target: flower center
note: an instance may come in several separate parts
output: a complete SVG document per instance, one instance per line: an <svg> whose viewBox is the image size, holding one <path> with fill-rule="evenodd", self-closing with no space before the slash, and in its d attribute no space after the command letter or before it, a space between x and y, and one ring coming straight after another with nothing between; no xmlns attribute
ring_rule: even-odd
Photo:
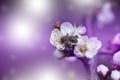
<svg viewBox="0 0 120 80"><path fill-rule="evenodd" d="M88 49L87 49L86 45L80 45L79 49L84 55L85 53Z"/></svg>

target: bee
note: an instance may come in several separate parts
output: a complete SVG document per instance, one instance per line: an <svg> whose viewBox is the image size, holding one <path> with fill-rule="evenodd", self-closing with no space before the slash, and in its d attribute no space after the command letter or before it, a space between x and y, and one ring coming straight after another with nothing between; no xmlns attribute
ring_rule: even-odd
<svg viewBox="0 0 120 80"><path fill-rule="evenodd" d="M77 37L78 38L77 36L71 36L67 35L61 38L61 43L66 45L67 46L72 47L76 45L76 43L78 43Z"/></svg>

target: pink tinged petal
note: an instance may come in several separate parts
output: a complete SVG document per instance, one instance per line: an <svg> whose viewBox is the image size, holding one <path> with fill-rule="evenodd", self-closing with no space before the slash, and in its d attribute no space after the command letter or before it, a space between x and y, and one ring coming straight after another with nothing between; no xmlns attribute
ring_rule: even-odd
<svg viewBox="0 0 120 80"><path fill-rule="evenodd" d="M65 55L57 49L56 49L53 54L55 56L53 57L60 58L61 58Z"/></svg>
<svg viewBox="0 0 120 80"><path fill-rule="evenodd" d="M95 37L94 37L90 38L90 39L87 43L87 47L90 49L96 50L100 49L102 45L101 41L100 41Z"/></svg>
<svg viewBox="0 0 120 80"><path fill-rule="evenodd" d="M97 45L96 49L98 50L99 49L102 47L102 42L98 40L96 43Z"/></svg>
<svg viewBox="0 0 120 80"><path fill-rule="evenodd" d="M85 44L84 40L82 38L78 38L78 45L80 45Z"/></svg>
<svg viewBox="0 0 120 80"><path fill-rule="evenodd" d="M78 26L80 27L77 27L75 32L81 34L85 34L86 32L86 28L82 26Z"/></svg>
<svg viewBox="0 0 120 80"><path fill-rule="evenodd" d="M119 80L120 78L120 72L117 70L113 70L111 74L111 78L114 80Z"/></svg>
<svg viewBox="0 0 120 80"><path fill-rule="evenodd" d="M87 42L89 40L88 36L83 36L82 38L84 42Z"/></svg>
<svg viewBox="0 0 120 80"><path fill-rule="evenodd" d="M63 35L72 34L72 33L74 30L73 25L72 24L68 22L63 22L65 23L61 24L60 31L61 31Z"/></svg>
<svg viewBox="0 0 120 80"><path fill-rule="evenodd" d="M63 36L61 32L57 29L54 29L51 34L50 39L50 43L54 46L56 46L56 44L60 43L61 37Z"/></svg>
<svg viewBox="0 0 120 80"><path fill-rule="evenodd" d="M84 55L79 49L79 45L75 47L74 51L74 55L78 57L84 57Z"/></svg>
<svg viewBox="0 0 120 80"><path fill-rule="evenodd" d="M82 37L78 38L78 44L87 44L85 43L89 40L88 36L80 36Z"/></svg>
<svg viewBox="0 0 120 80"><path fill-rule="evenodd" d="M106 76L109 70L108 67L102 64L98 66L97 69L97 73L102 73L103 76Z"/></svg>
<svg viewBox="0 0 120 80"><path fill-rule="evenodd" d="M94 57L97 53L97 51L95 50L88 50L85 54L86 58L89 58L90 59Z"/></svg>
<svg viewBox="0 0 120 80"><path fill-rule="evenodd" d="M116 52L113 56L113 61L115 64L120 65L120 51Z"/></svg>

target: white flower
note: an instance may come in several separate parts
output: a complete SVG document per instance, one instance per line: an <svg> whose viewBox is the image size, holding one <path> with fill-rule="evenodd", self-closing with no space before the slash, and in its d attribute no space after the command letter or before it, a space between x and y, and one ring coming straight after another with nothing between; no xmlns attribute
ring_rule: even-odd
<svg viewBox="0 0 120 80"><path fill-rule="evenodd" d="M78 43L75 48L74 50L74 54L78 57L81 57L92 58L96 55L98 51L101 47L102 45L101 41L100 41L95 37L88 38L87 36L84 36L78 39Z"/></svg>
<svg viewBox="0 0 120 80"><path fill-rule="evenodd" d="M97 73L101 73L103 76L107 76L105 75L107 74L109 70L107 66L106 68L106 66L102 64L98 66L97 69Z"/></svg>
<svg viewBox="0 0 120 80"><path fill-rule="evenodd" d="M84 27L79 26L81 27L74 27L71 23L67 22L65 22L60 26L60 30L58 29L54 29L51 34L50 39L50 43L58 49L60 50L64 50L65 49L65 45L68 44L74 44L74 46L77 42L77 39L75 38L80 37L80 34L84 34L86 32L86 28Z"/></svg>
<svg viewBox="0 0 120 80"><path fill-rule="evenodd" d="M116 52L113 56L113 60L114 64L120 65L120 51Z"/></svg>
<svg viewBox="0 0 120 80"><path fill-rule="evenodd" d="M111 78L114 80L119 80L120 78L120 72L117 70L113 70L111 74Z"/></svg>

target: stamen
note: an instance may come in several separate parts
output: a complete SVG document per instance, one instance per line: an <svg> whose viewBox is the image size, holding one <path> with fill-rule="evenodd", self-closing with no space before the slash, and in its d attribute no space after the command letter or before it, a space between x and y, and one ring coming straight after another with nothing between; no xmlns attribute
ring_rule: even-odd
<svg viewBox="0 0 120 80"><path fill-rule="evenodd" d="M80 45L79 49L84 55L85 53L88 49L87 49L86 45Z"/></svg>

